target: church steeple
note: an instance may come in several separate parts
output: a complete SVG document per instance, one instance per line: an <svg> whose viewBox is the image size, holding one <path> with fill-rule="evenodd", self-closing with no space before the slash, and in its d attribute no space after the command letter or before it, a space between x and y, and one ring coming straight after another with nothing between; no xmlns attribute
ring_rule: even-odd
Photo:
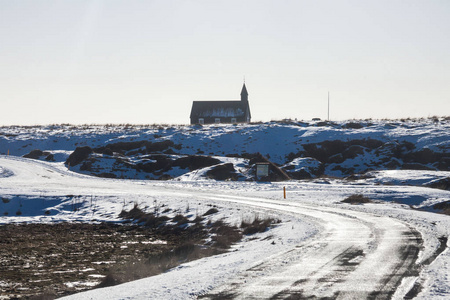
<svg viewBox="0 0 450 300"><path fill-rule="evenodd" d="M242 89L240 96L241 94L241 101L249 102L248 101L248 93L246 87L244 82Z"/></svg>

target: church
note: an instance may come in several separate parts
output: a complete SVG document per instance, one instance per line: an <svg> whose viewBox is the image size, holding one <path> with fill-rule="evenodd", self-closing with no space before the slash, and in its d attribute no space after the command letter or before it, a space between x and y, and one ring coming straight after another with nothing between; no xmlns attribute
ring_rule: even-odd
<svg viewBox="0 0 450 300"><path fill-rule="evenodd" d="M227 101L193 101L190 117L191 124L206 124L229 123L249 123L251 118L250 109L248 99L248 93L244 82L240 96L241 96L241 100Z"/></svg>

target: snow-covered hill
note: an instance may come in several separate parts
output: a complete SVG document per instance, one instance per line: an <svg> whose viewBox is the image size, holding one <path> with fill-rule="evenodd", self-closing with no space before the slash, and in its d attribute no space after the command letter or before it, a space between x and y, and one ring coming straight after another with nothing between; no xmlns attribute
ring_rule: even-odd
<svg viewBox="0 0 450 300"><path fill-rule="evenodd" d="M255 124L195 126L178 126L86 125L82 126L60 125L25 127L0 127L0 154L29 157L44 160L64 162L74 171L103 177L145 179L168 179L187 180L209 178L223 180L253 180L254 174L255 153L259 153L282 168L293 179L315 178L322 175L344 177L376 170L396 170L405 169L450 171L450 122L449 118L434 119L387 121L303 122L275 122ZM85 147L87 152L78 159L67 162L68 157L77 148Z"/></svg>

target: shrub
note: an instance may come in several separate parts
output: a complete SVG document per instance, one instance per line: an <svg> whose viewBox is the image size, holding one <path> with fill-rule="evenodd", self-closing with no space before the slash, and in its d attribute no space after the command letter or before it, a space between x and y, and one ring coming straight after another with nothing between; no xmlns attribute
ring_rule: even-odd
<svg viewBox="0 0 450 300"><path fill-rule="evenodd" d="M188 241L175 248L173 251L173 253L178 259L178 261L181 257L183 260L188 258L186 257L188 257L190 253L194 252L196 246L193 242L189 241Z"/></svg>
<svg viewBox="0 0 450 300"><path fill-rule="evenodd" d="M230 226L223 223L224 222L217 223L216 221L215 225L216 225L213 231L216 235L212 237L213 243L214 241L214 246L220 249L227 249L233 244L239 241L242 237L242 235L238 228L234 226Z"/></svg>
<svg viewBox="0 0 450 300"><path fill-rule="evenodd" d="M169 217L165 216L156 217L156 216L151 213L148 213L146 214L137 221L140 223L144 223L144 226L149 227L156 228L158 227L170 219Z"/></svg>
<svg viewBox="0 0 450 300"><path fill-rule="evenodd" d="M111 274L106 275L103 279L97 286L99 288L113 286L118 284L123 283L122 280L115 275L110 273Z"/></svg>
<svg viewBox="0 0 450 300"><path fill-rule="evenodd" d="M130 219L134 220L139 219L145 216L145 212L140 209L138 204L136 203L134 203L134 207L129 211L122 210L118 217L120 217L124 219Z"/></svg>
<svg viewBox="0 0 450 300"><path fill-rule="evenodd" d="M196 218L191 222L194 223L199 223L203 221L205 219L202 217L197 215Z"/></svg>
<svg viewBox="0 0 450 300"><path fill-rule="evenodd" d="M189 222L188 218L187 218L181 214L178 214L174 217L173 217L172 221L177 223L179 225L187 224Z"/></svg>
<svg viewBox="0 0 450 300"><path fill-rule="evenodd" d="M354 204L371 203L372 201L371 199L366 197L361 194L354 194L349 196L340 202Z"/></svg>
<svg viewBox="0 0 450 300"><path fill-rule="evenodd" d="M263 232L267 230L271 225L275 223L279 223L281 221L270 218L260 219L257 215L252 222L247 222L243 220L240 227L244 229L242 234L249 235L254 235L252 234Z"/></svg>
<svg viewBox="0 0 450 300"><path fill-rule="evenodd" d="M42 294L38 295L31 296L29 299L32 300L52 300L57 298L57 296L54 292L50 291L52 292L46 292Z"/></svg>
<svg viewBox="0 0 450 300"><path fill-rule="evenodd" d="M204 216L207 216L218 212L218 209L216 208L212 208L210 209L206 212L202 215Z"/></svg>

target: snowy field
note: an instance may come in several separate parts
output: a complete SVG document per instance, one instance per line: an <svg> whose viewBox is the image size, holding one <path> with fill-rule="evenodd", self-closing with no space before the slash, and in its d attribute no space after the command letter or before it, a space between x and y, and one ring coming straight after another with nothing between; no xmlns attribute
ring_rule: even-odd
<svg viewBox="0 0 450 300"><path fill-rule="evenodd" d="M382 299L402 299L406 294L418 299L450 299L450 253L448 248L450 231L450 217L432 208L434 204L450 201L450 191L426 187L427 183L450 177L450 171L428 170L378 170L356 180L346 180L339 178L321 178L274 183L247 181L216 181L184 174L181 180L157 181L134 179L111 179L95 177L70 170L63 162L79 143L93 143L104 144L106 140L131 139L131 132L114 132L106 139L96 131L89 134L85 131L63 132L2 128L3 140L0 144L0 151L6 155L8 150L16 156L0 155L0 196L9 202L0 202L0 224L26 222L31 223L120 221L118 215L123 208L130 209L135 202L150 209L159 203L183 210L187 208L204 214L212 203L220 208L216 217L234 225L257 215L279 218L282 222L266 232L245 238L226 253L189 262L159 275L111 287L93 290L69 296L63 299L212 299L225 296L231 299L268 298L283 299L293 295L300 297L326 297L342 299L361 299L371 297ZM358 132L345 130L343 134L382 139L389 143L389 137L396 134L395 138L414 140L416 146L448 150L449 138L448 123L430 125L405 128L387 124L364 128ZM288 126L288 131L302 131L302 138L312 138L324 140L337 133L328 128L300 126ZM36 148L51 152L55 158L54 162L19 157ZM291 162L284 160L287 154L299 148L285 149L280 145L267 151L270 157L281 164ZM345 197L360 193L374 201L370 203L355 205L342 203ZM221 139L233 136L222 132L240 130L244 137L249 128L219 127ZM265 133L257 133L257 125L253 125L251 145L263 142ZM189 145L199 144L199 129L192 129L192 136L185 135L183 139L197 139ZM68 195L77 195L79 208L75 213L72 209L74 199ZM279 134L282 128L274 125L269 134ZM212 131L202 136L211 142ZM181 139L180 134L172 132L174 140ZM286 187L287 197L283 199L283 187ZM276 141L287 143L281 135ZM21 215L13 214L20 209Z"/></svg>
<svg viewBox="0 0 450 300"><path fill-rule="evenodd" d="M438 238L443 236L448 237L450 229L449 216L416 210L408 205L384 200L418 198L434 201L438 199L449 201L449 191L421 187L387 186L368 183L363 185L359 183L351 184L335 181L268 183L242 182L227 183L211 181L185 182L159 182L94 178L67 171L63 164L42 162L28 159L2 156L0 160L2 173L0 194L4 197L22 197L22 216L1 217L0 222L52 222L67 221L116 220L125 200L130 204L136 201L151 207L155 201L183 208L187 205L201 211L206 211L206 204L216 203L221 209L218 218L224 218L231 223L239 223L243 218L255 214L276 216L283 221L279 226L259 235L257 239L245 240L234 246L231 252L188 263L160 275L113 287L94 290L66 298L71 299L176 299L193 298L230 285L233 280L252 281L255 286L244 286L237 291L244 297L260 292L262 298L287 290L300 278L310 276L305 265L295 267L303 258L306 249L313 249L321 255L310 268L329 264L332 256L350 245L365 252L365 261L372 256L366 267L359 263L361 275L346 279L346 284L323 286L323 297L337 289L351 295L356 283L362 289L357 296L377 288L377 282L367 278L373 270L396 263L394 254L401 246L404 241L395 228L402 226L401 231L411 228L419 232L423 241L418 258L414 263L420 271L419 276L404 277L395 297L402 297L418 280L422 287L418 299L449 298L450 253L447 248L429 264L421 266L440 246ZM75 213L69 209L69 203L50 201L56 196L63 197L70 194L87 197L95 196L95 215L91 206L87 204ZM353 205L339 203L345 196L361 192L375 200L381 199L380 203ZM313 293L319 282L312 282L305 290ZM250 270L261 264L265 265L255 274L249 275ZM269 279L274 276L280 276L275 287ZM332 240L323 250L321 244L328 240L332 232ZM283 199L282 186L287 186L287 200ZM372 282L373 286L364 287L363 283ZM28 203L24 199L35 199L34 203ZM50 215L43 214L47 210L54 212ZM259 282L258 278L264 278L268 282ZM374 239L373 232L381 235ZM297 274L296 281L291 274ZM294 252L300 247L303 251Z"/></svg>

